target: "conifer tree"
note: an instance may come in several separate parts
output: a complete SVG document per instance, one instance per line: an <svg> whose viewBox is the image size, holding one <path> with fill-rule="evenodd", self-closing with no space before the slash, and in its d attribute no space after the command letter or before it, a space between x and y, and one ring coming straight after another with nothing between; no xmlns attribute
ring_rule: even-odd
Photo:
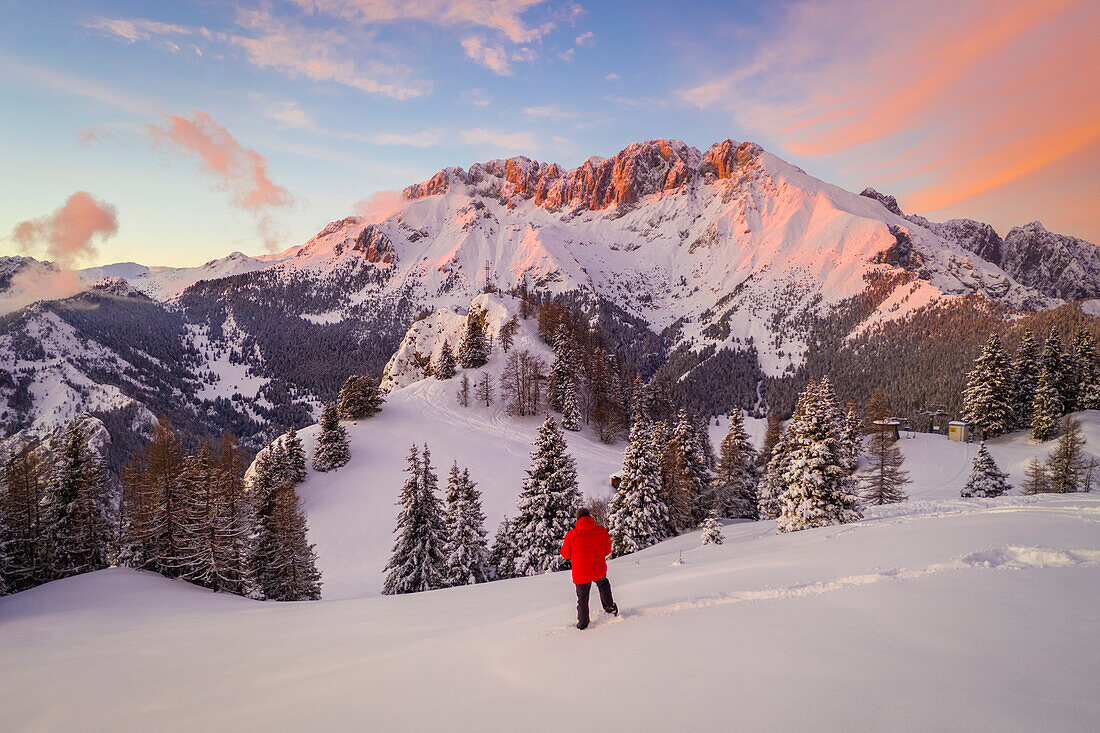
<svg viewBox="0 0 1100 733"><path fill-rule="evenodd" d="M624 456L620 482L609 507L608 528L612 541L613 555L617 557L643 549L665 538L670 524L669 514L661 489L660 465L658 459L659 452L654 442L654 426L640 413L635 419Z"/></svg>
<svg viewBox="0 0 1100 733"><path fill-rule="evenodd" d="M489 556L484 525L485 517L482 511L480 496L475 484L470 478L468 468L460 472L456 461L449 475L445 495L447 506L445 520L447 535L444 551L446 562L445 582L449 587L485 582L490 579Z"/></svg>
<svg viewBox="0 0 1100 733"><path fill-rule="evenodd" d="M321 596L321 573L317 570L314 546L308 543L308 525L293 484L285 481L273 487L264 498L265 507L259 518L252 564L258 593L263 599L277 601L319 600Z"/></svg>
<svg viewBox="0 0 1100 733"><path fill-rule="evenodd" d="M1025 480L1021 487L1023 495L1031 495L1050 492L1050 483L1046 468L1037 456L1031 458L1025 471Z"/></svg>
<svg viewBox="0 0 1100 733"><path fill-rule="evenodd" d="M447 380L456 375L456 360L448 339L444 341L442 348L433 370L435 377L440 380Z"/></svg>
<svg viewBox="0 0 1100 733"><path fill-rule="evenodd" d="M484 311L471 308L467 318L466 328L459 348L458 357L459 364L465 369L478 369L488 362L488 345L486 341L484 330L484 323L485 315Z"/></svg>
<svg viewBox="0 0 1100 733"><path fill-rule="evenodd" d="M565 385L562 401L562 428L574 432L581 430L579 409L577 402L577 390L575 382L571 381Z"/></svg>
<svg viewBox="0 0 1100 733"><path fill-rule="evenodd" d="M78 420L71 422L66 432L54 476L45 500L44 520L47 532L49 573L52 577L61 578L105 568L108 563L107 555L113 529L109 516L109 486L106 466L101 457L92 450Z"/></svg>
<svg viewBox="0 0 1100 733"><path fill-rule="evenodd" d="M185 460L180 479L184 504L187 545L183 562L180 569L183 578L216 590L221 590L222 569L221 562L224 556L221 550L223 530L221 523L222 516L218 509L213 468L208 445L204 444L197 456L189 457Z"/></svg>
<svg viewBox="0 0 1100 733"><path fill-rule="evenodd" d="M1005 493L1011 488L1007 481L1007 474L1001 472L992 457L983 441L980 446L972 466L972 470L969 478L961 493L963 498L980 497L996 497Z"/></svg>
<svg viewBox="0 0 1100 733"><path fill-rule="evenodd" d="M845 415L842 432L843 442L847 449L848 467L850 472L854 472L858 467L860 457L863 451L863 421L855 405L851 404Z"/></svg>
<svg viewBox="0 0 1100 733"><path fill-rule="evenodd" d="M1031 418L1031 432L1033 440L1042 441L1049 440L1057 434L1058 418L1063 412L1061 400L1056 384L1056 378L1044 368L1041 372L1033 399Z"/></svg>
<svg viewBox="0 0 1100 733"><path fill-rule="evenodd" d="M741 410L737 407L730 416L728 431L721 444L717 470L712 482L712 488L708 502L708 511L716 512L718 517L756 519L759 515L757 489L756 453L745 430Z"/></svg>
<svg viewBox="0 0 1100 733"><path fill-rule="evenodd" d="M555 334L553 346L555 355L550 371L547 388L547 401L551 409L562 413L564 407L567 389L572 385L575 390L578 368L576 351L574 345L574 338L565 324L560 323Z"/></svg>
<svg viewBox="0 0 1100 733"><path fill-rule="evenodd" d="M911 482L907 472L901 468L904 459L893 438L892 433L886 430L879 430L872 435L867 451L868 467L861 477L863 498L866 503L879 505L905 501L908 497L904 490L904 485Z"/></svg>
<svg viewBox="0 0 1100 733"><path fill-rule="evenodd" d="M392 556L386 567L387 573L384 583L383 593L389 595L420 592L445 586L446 566L444 554L447 530L444 519L442 505L436 493L437 479L430 465L430 455L426 445L421 462L415 444L411 449L406 470L408 475L397 504L401 507L395 532L397 536Z"/></svg>
<svg viewBox="0 0 1100 733"><path fill-rule="evenodd" d="M780 506L778 528L781 533L856 521L862 517L862 510L853 479L848 472L846 450L836 429L841 421L839 410L830 395L831 391L827 383L817 384L811 383L801 395L798 406L784 436L782 491L778 498Z"/></svg>
<svg viewBox="0 0 1100 733"><path fill-rule="evenodd" d="M1052 329L1045 341L1041 358L1041 369L1045 374L1050 385L1054 387L1057 393L1061 410L1056 417L1059 417L1067 411L1076 400L1075 394L1076 388L1059 333L1056 329Z"/></svg>
<svg viewBox="0 0 1100 733"><path fill-rule="evenodd" d="M780 439L782 428L782 419L775 411L768 411L766 430L761 450L757 459L757 466L764 469L770 464L774 450Z"/></svg>
<svg viewBox="0 0 1100 733"><path fill-rule="evenodd" d="M723 544L724 538L721 526L716 513L712 512L704 521L702 525L701 542L702 545L714 544L719 545Z"/></svg>
<svg viewBox="0 0 1100 733"><path fill-rule="evenodd" d="M516 553L514 523L505 516L498 526L489 556L489 562L494 579L504 579L515 577L515 559Z"/></svg>
<svg viewBox="0 0 1100 733"><path fill-rule="evenodd" d="M1080 490L1084 463L1083 451L1085 440L1082 435L1080 422L1067 416L1063 422L1063 431L1047 462L1048 487L1051 493L1072 493Z"/></svg>
<svg viewBox="0 0 1100 733"><path fill-rule="evenodd" d="M219 514L220 538L220 587L226 591L240 595L249 595L253 588L253 582L248 570L248 553L250 536L252 531L251 510L245 491L241 451L233 434L227 430L223 435L214 462L214 491Z"/></svg>
<svg viewBox="0 0 1100 733"><path fill-rule="evenodd" d="M1072 409L1078 410L1095 409L1100 403L1096 402L1100 394L1100 376L1097 371L1095 348L1095 341L1088 329L1080 328L1076 336L1072 347L1073 361L1073 369L1076 388L1075 393L1076 402Z"/></svg>
<svg viewBox="0 0 1100 733"><path fill-rule="evenodd" d="M338 404L338 419L353 421L363 419L368 419L380 411L385 400L375 379L368 374L362 375L352 375L347 378L340 390Z"/></svg>
<svg viewBox="0 0 1100 733"><path fill-rule="evenodd" d="M531 456L531 464L517 503L518 512L514 521L516 550L515 573L520 576L539 574L547 571L564 569L568 565L559 552L564 535L572 526L575 510L582 502L574 459L568 454L563 434L552 417L548 416L538 432Z"/></svg>
<svg viewBox="0 0 1100 733"><path fill-rule="evenodd" d="M488 371L482 371L477 384L476 397L479 403L483 403L485 407L489 407L494 401L494 394L492 376Z"/></svg>
<svg viewBox="0 0 1100 733"><path fill-rule="evenodd" d="M671 497L670 508L674 525L677 531L683 531L699 525L705 517L707 509L703 504L709 494L712 477L700 446L700 438L696 433L694 421L682 409L672 432L668 450L670 460L669 469L671 481L670 492Z"/></svg>
<svg viewBox="0 0 1100 733"><path fill-rule="evenodd" d="M461 378L459 387L456 394L459 405L463 407L469 407L470 391L470 384L468 375L464 373Z"/></svg>
<svg viewBox="0 0 1100 733"><path fill-rule="evenodd" d="M10 592L15 592L32 587L48 580L46 539L40 512L47 487L46 472L35 446L28 441L14 446L3 465L3 489L0 493L0 515L5 519L6 535L4 540L7 566L3 572Z"/></svg>
<svg viewBox="0 0 1100 733"><path fill-rule="evenodd" d="M285 480L296 485L304 481L307 477L304 453L302 443L295 429L292 427L281 439L283 457L284 475Z"/></svg>
<svg viewBox="0 0 1100 733"><path fill-rule="evenodd" d="M1015 426L1019 429L1031 428L1032 408L1041 370L1039 358L1039 346L1031 329L1026 329L1016 352L1013 367L1012 401Z"/></svg>
<svg viewBox="0 0 1100 733"><path fill-rule="evenodd" d="M872 395L867 404L866 415L868 430L872 430L876 421L884 420L890 416L890 410L889 403L884 391L880 388L875 387L872 391Z"/></svg>
<svg viewBox="0 0 1100 733"><path fill-rule="evenodd" d="M337 469L347 464L350 459L350 452L349 443L346 431L340 423L336 405L328 402L323 409L320 425L320 431L314 453L312 463L314 470L325 472Z"/></svg>
<svg viewBox="0 0 1100 733"><path fill-rule="evenodd" d="M1010 390L1008 382L1009 375L1005 356L999 338L992 333L968 376L967 386L964 392L964 407L967 417L985 439L996 437L1008 431L1014 423Z"/></svg>

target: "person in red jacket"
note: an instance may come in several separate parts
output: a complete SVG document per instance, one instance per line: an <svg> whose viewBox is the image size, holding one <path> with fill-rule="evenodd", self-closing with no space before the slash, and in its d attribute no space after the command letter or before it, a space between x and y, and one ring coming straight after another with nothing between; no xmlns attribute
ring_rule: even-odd
<svg viewBox="0 0 1100 733"><path fill-rule="evenodd" d="M612 547L608 531L603 527L596 524L587 508L582 507L577 510L575 527L567 532L559 554L571 561L573 582L576 586L578 615L577 628L583 630L589 625L589 597L592 582L596 583L604 611L617 617L618 609L613 599L610 583L606 577L607 569L605 558L611 553Z"/></svg>

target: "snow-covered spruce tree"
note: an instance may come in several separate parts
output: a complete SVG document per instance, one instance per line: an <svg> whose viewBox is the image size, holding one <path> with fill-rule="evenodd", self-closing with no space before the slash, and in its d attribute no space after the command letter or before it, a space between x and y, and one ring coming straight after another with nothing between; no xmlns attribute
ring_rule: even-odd
<svg viewBox="0 0 1100 733"><path fill-rule="evenodd" d="M458 357L459 364L465 369L478 369L487 363L489 350L485 334L485 312L479 309L471 308L468 314L466 328L459 348Z"/></svg>
<svg viewBox="0 0 1100 733"><path fill-rule="evenodd" d="M1046 373L1048 381L1057 391L1062 411L1058 416L1059 418L1076 400L1076 388L1059 333L1056 329L1052 329L1045 341L1041 358L1041 370Z"/></svg>
<svg viewBox="0 0 1100 733"><path fill-rule="evenodd" d="M704 460L705 465L712 475L717 468L717 457L714 450L714 447L709 437L710 417L700 414L695 415L693 427L697 440L697 447Z"/></svg>
<svg viewBox="0 0 1100 733"><path fill-rule="evenodd" d="M1039 355L1039 346L1031 329L1026 329L1016 351L1013 366L1012 402L1015 428L1024 429L1031 427L1032 408L1041 370Z"/></svg>
<svg viewBox="0 0 1100 733"><path fill-rule="evenodd" d="M516 553L514 525L513 521L505 517L498 526L489 556L489 562L493 579L504 579L515 577L515 557Z"/></svg>
<svg viewBox="0 0 1100 733"><path fill-rule="evenodd" d="M1056 384L1056 379L1044 368L1041 372L1033 398L1031 418L1031 434L1033 439L1039 441L1049 440L1057 435L1058 420L1063 412L1062 403Z"/></svg>
<svg viewBox="0 0 1100 733"><path fill-rule="evenodd" d="M1025 471L1025 479L1021 487L1022 493L1026 495L1031 495L1050 492L1050 483L1046 468L1041 460L1036 456L1031 458Z"/></svg>
<svg viewBox="0 0 1100 733"><path fill-rule="evenodd" d="M284 479L294 484L298 484L304 481L307 475L306 471L305 458L302 443L295 429L291 427L281 440L283 456Z"/></svg>
<svg viewBox="0 0 1100 733"><path fill-rule="evenodd" d="M338 413L339 418L345 420L357 420L370 418L381 410L385 400L375 379L368 374L362 375L352 375L347 378L340 391Z"/></svg>
<svg viewBox="0 0 1100 733"><path fill-rule="evenodd" d="M761 450L757 458L757 466L762 469L766 469L771 461L774 450L780 439L782 431L782 420L778 414L770 410L767 417L766 430Z"/></svg>
<svg viewBox="0 0 1100 733"><path fill-rule="evenodd" d="M811 384L804 391L784 436L782 492L779 496L778 531L788 532L856 521L863 516L854 481L847 469L846 447L836 429L842 420L827 384Z"/></svg>
<svg viewBox="0 0 1100 733"><path fill-rule="evenodd" d="M580 414L577 397L577 386L575 381L570 381L565 386L562 401L562 428L574 432L581 430L580 418Z"/></svg>
<svg viewBox="0 0 1100 733"><path fill-rule="evenodd" d="M325 472L339 468L347 464L350 459L350 452L349 443L346 431L340 423L337 409L335 403L327 403L323 409L320 425L320 431L314 453L312 463L313 469L321 472Z"/></svg>
<svg viewBox="0 0 1100 733"><path fill-rule="evenodd" d="M625 453L620 481L609 508L608 527L612 542L614 557L625 555L655 544L666 537L670 521L666 504L662 496L659 453L654 443L654 426L641 413L636 416Z"/></svg>
<svg viewBox="0 0 1100 733"><path fill-rule="evenodd" d="M562 413L565 404L566 390L572 385L574 389L578 374L577 354L574 343L575 339L565 324L560 323L555 333L553 346L555 357L550 369L547 387L547 401L551 409Z"/></svg>
<svg viewBox="0 0 1100 733"><path fill-rule="evenodd" d="M907 473L902 467L904 459L893 438L892 432L885 430L879 430L872 434L868 447L867 455L868 465L867 469L860 478L863 498L866 503L879 505L905 501L908 497L904 490L904 486L911 482Z"/></svg>
<svg viewBox="0 0 1100 733"><path fill-rule="evenodd" d="M436 378L440 380L446 380L455 376L456 372L456 360L450 345L449 340L444 340L443 346L434 366L433 371Z"/></svg>
<svg viewBox="0 0 1100 733"><path fill-rule="evenodd" d="M78 421L74 420L67 429L45 501L43 514L47 537L49 573L51 577L60 578L105 568L108 564L108 549L113 536L113 527L109 515L109 480L105 463L91 447Z"/></svg>
<svg viewBox="0 0 1100 733"><path fill-rule="evenodd" d="M197 456L190 456L185 460L180 479L183 494L187 543L185 554L180 570L181 576L190 581L219 591L224 554L221 550L223 531L215 490L215 479L208 445L204 444Z"/></svg>
<svg viewBox="0 0 1100 733"><path fill-rule="evenodd" d="M670 499L669 508L676 531L683 531L698 526L705 517L708 507L703 506L709 494L712 477L700 444L700 438L696 433L694 421L681 409L666 452L666 458L669 462L666 467L670 481L669 491Z"/></svg>
<svg viewBox="0 0 1100 733"><path fill-rule="evenodd" d="M1047 461L1048 489L1051 493L1073 493L1081 490L1081 480L1084 468L1084 460L1083 451L1085 440L1082 435L1080 422L1067 416L1064 420L1062 433Z"/></svg>
<svg viewBox="0 0 1100 733"><path fill-rule="evenodd" d="M1001 472L992 457L983 441L980 445L972 466L972 470L968 480L961 492L961 496L966 498L977 497L997 497L1005 493L1011 488L1007 481L1007 474Z"/></svg>
<svg viewBox="0 0 1100 733"><path fill-rule="evenodd" d="M314 546L308 543L308 525L293 484L283 481L268 492L264 500L267 505L258 528L252 565L254 569L257 595L267 600L278 601L320 600L321 596L321 573L317 570Z"/></svg>
<svg viewBox="0 0 1100 733"><path fill-rule="evenodd" d="M441 501L436 493L437 479L430 465L430 455L426 445L422 462L415 444L410 451L406 471L409 475L402 489L398 504L401 508L395 530L397 535L392 556L386 567L387 572L382 593L389 595L420 592L445 586L446 566L444 554L447 530Z"/></svg>
<svg viewBox="0 0 1100 733"><path fill-rule="evenodd" d="M844 443L848 449L849 471L854 472L857 468L863 449L863 420L854 404L849 406L844 418L842 433Z"/></svg>
<svg viewBox="0 0 1100 733"><path fill-rule="evenodd" d="M745 430L741 410L736 408L730 416L729 428L720 446L720 454L707 503L708 510L716 512L719 517L757 519L759 515L757 488L756 453Z"/></svg>
<svg viewBox="0 0 1100 733"><path fill-rule="evenodd" d="M1007 361L999 338L992 333L968 376L967 385L964 392L964 409L968 419L980 432L984 439L996 437L1010 430L1014 422Z"/></svg>
<svg viewBox="0 0 1100 733"><path fill-rule="evenodd" d="M723 544L724 538L721 526L716 513L712 512L704 521L702 525L701 542L702 545L714 544L719 545Z"/></svg>
<svg viewBox="0 0 1100 733"><path fill-rule="evenodd" d="M1076 386L1075 396L1077 401L1073 408L1077 410L1096 409L1100 395L1100 376L1097 371L1095 348L1095 341L1088 329L1080 328L1077 333L1072 347L1073 369Z"/></svg>
<svg viewBox="0 0 1100 733"><path fill-rule="evenodd" d="M785 474L787 466L787 452L786 432L779 432L778 441L772 446L771 457L764 470L763 476L758 486L758 512L760 520L778 518L781 506L780 499L785 487Z"/></svg>
<svg viewBox="0 0 1100 733"><path fill-rule="evenodd" d="M445 580L447 586L456 586L486 582L490 577L488 550L484 525L485 517L482 511L480 496L475 484L470 478L468 468L460 472L456 461L449 475L445 495L447 506L445 520L447 535L444 551L446 565Z"/></svg>
<svg viewBox="0 0 1100 733"><path fill-rule="evenodd" d="M574 459L568 454L563 434L553 417L547 416L538 433L531 456L531 465L517 501L517 515L514 520L516 553L515 560L515 574L521 576L538 574L548 571L563 569L569 565L559 552L564 535L573 525L575 509L582 504Z"/></svg>

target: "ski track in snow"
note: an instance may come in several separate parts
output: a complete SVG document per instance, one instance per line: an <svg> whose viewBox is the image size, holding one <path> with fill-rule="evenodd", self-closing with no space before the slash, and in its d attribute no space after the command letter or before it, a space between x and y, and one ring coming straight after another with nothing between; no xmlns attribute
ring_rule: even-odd
<svg viewBox="0 0 1100 733"><path fill-rule="evenodd" d="M730 593L696 598L670 604L621 610L619 617L603 617L593 622L590 628L614 625L628 618L661 616L734 604L797 599L843 591L883 582L913 580L939 574L978 569L1011 570L1100 566L1100 549L1085 548L1060 550L1033 546L1001 546L967 554L943 563L937 563L914 569L896 568L886 569L825 581L795 585L787 587L737 591ZM565 629L556 629L548 633L558 633Z"/></svg>

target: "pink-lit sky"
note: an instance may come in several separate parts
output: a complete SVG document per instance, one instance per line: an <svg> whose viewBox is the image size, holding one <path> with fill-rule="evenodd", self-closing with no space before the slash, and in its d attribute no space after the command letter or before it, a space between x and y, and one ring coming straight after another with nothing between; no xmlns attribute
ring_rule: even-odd
<svg viewBox="0 0 1100 733"><path fill-rule="evenodd" d="M991 222L1003 235L1012 226L1039 219L1050 229L1100 242L1100 7L1096 0L883 2L839 0L770 3L542 2L536 0L277 0L232 3L0 0L0 83L6 104L0 105L0 254L29 254L79 266L134 259L149 264L194 265L235 250L258 254L299 243L334 218L393 206L393 191L447 166L516 154L573 166L590 155L610 155L633 140L671 136L702 148L719 139L754 140L818 177L857 191L868 185L897 196L904 210L939 219L963 216Z"/></svg>

